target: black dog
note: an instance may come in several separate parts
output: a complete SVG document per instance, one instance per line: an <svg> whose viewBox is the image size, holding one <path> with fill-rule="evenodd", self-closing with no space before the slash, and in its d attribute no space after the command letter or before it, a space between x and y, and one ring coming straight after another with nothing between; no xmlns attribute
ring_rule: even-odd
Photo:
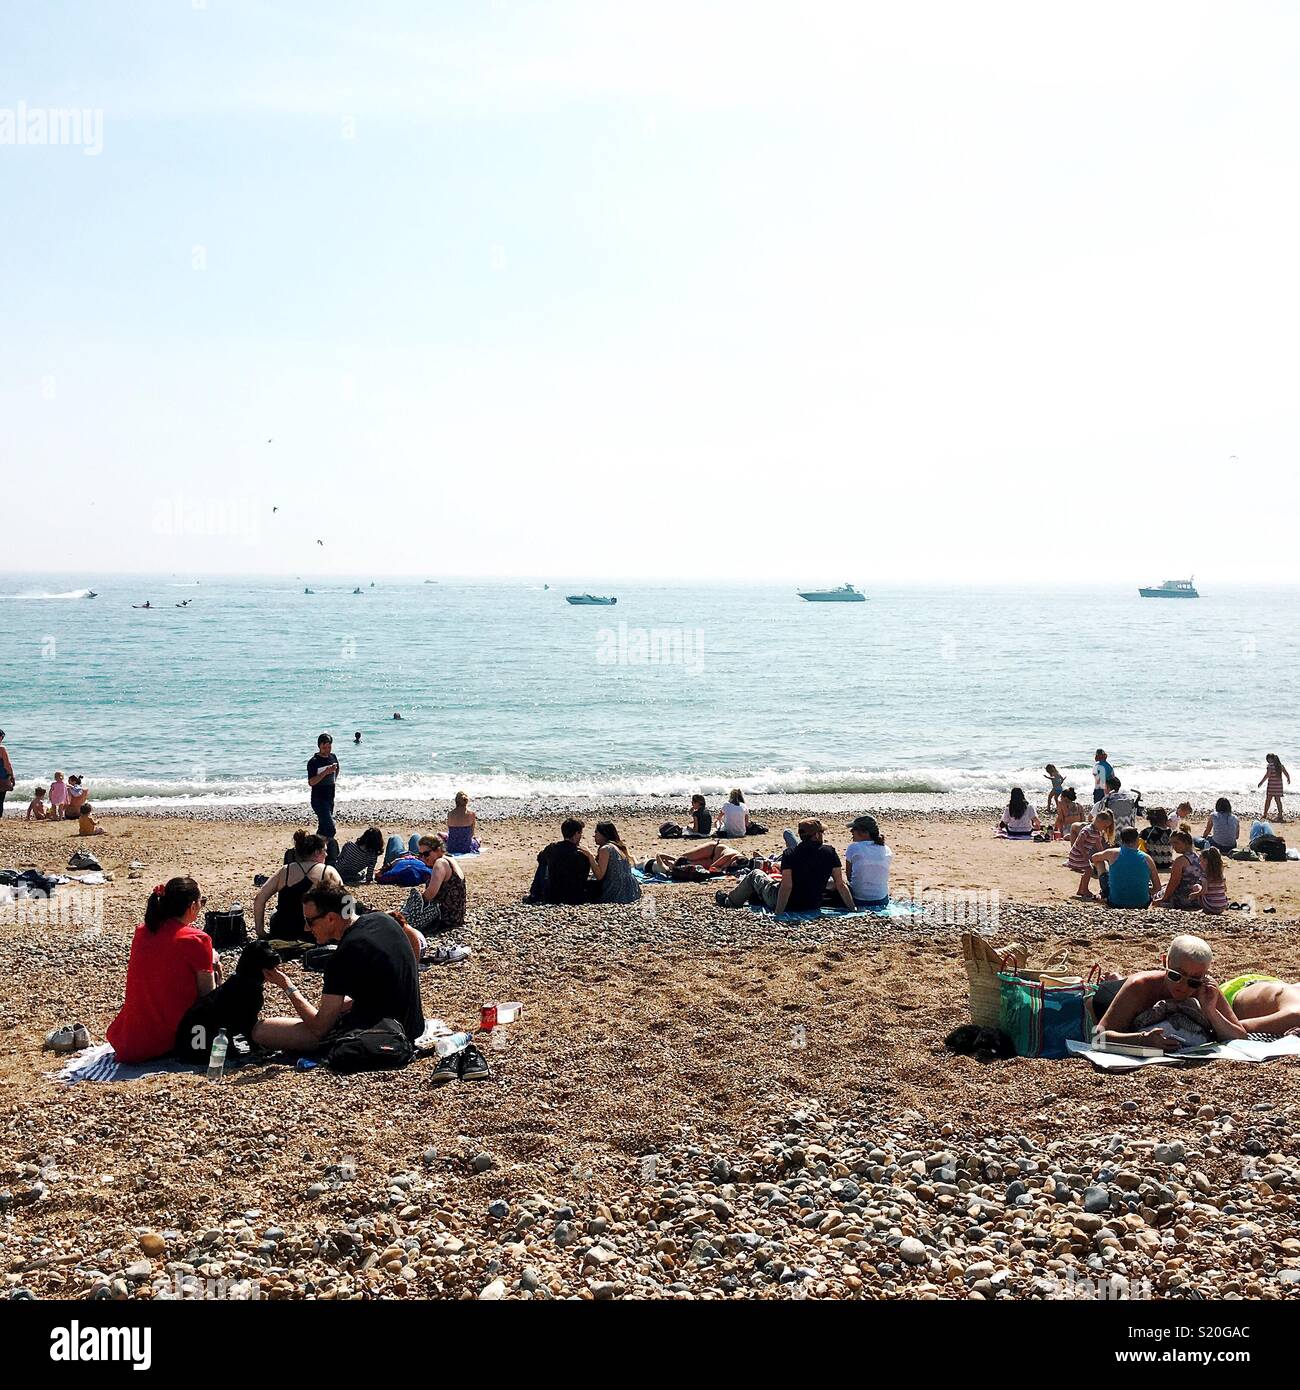
<svg viewBox="0 0 1300 1390"><path fill-rule="evenodd" d="M943 1040L945 1049L959 1055L968 1055L982 1063L1014 1057L1016 1053L1012 1040L1005 1032L968 1023L956 1029Z"/></svg>
<svg viewBox="0 0 1300 1390"><path fill-rule="evenodd" d="M212 1043L219 1030L224 1028L229 1038L239 1035L249 1037L261 1011L264 995L264 970L277 967L281 962L280 954L266 941L258 940L247 945L241 953L233 975L208 994L200 997L189 1009L178 1027L173 1052L184 1061L207 1062Z"/></svg>

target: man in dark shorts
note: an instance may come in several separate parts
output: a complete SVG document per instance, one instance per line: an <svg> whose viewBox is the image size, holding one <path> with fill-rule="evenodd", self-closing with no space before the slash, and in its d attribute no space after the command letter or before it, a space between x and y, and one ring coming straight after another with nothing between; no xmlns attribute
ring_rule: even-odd
<svg viewBox="0 0 1300 1390"><path fill-rule="evenodd" d="M730 893L719 890L716 898L720 905L736 907L757 899L776 914L814 912L821 910L827 884L832 881L840 903L846 911L855 911L855 905L848 885L844 878L840 857L833 847L824 843L824 825L817 819L803 819L798 824L798 844L784 852L780 861L781 873L779 881L762 870L755 869L744 875Z"/></svg>
<svg viewBox="0 0 1300 1390"><path fill-rule="evenodd" d="M527 901L533 903L560 904L582 904L590 901L586 886L593 864L592 856L580 846L585 822L570 816L560 826L561 839L543 849L537 856L537 868Z"/></svg>
<svg viewBox="0 0 1300 1390"><path fill-rule="evenodd" d="M339 943L325 969L320 1004L314 1007L279 968L265 972L267 982L285 990L297 1018L269 1018L256 1024L251 1038L259 1047L309 1053L327 1047L340 1033L373 1026L384 1018L396 1019L413 1042L424 1032L417 961L400 924L385 913L371 912L355 918L352 897L336 889L323 887L310 890L303 898L303 921L318 944Z"/></svg>
<svg viewBox="0 0 1300 1390"><path fill-rule="evenodd" d="M311 806L318 819L317 833L329 840L334 839L336 832L333 815L337 777L340 770L339 762L332 750L332 735L323 732L318 738L318 752L307 763L307 775L310 791Z"/></svg>

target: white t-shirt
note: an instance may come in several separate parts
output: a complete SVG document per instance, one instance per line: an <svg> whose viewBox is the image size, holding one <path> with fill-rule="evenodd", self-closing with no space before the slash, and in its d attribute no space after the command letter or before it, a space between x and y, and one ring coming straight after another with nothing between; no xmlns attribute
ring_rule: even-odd
<svg viewBox="0 0 1300 1390"><path fill-rule="evenodd" d="M849 886L855 902L876 902L888 897L889 866L893 856L893 850L886 845L879 845L871 841L854 841L847 846L844 857L848 872Z"/></svg>
<svg viewBox="0 0 1300 1390"><path fill-rule="evenodd" d="M723 828L726 837L743 837L746 833L746 827L747 807L742 803L738 805L729 801L722 806Z"/></svg>

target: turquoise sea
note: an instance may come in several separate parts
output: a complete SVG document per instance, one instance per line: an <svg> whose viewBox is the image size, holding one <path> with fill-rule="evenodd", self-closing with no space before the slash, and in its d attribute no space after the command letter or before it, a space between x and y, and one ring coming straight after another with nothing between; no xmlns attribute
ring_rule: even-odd
<svg viewBox="0 0 1300 1390"><path fill-rule="evenodd" d="M446 799L461 786L477 797L681 795L739 785L754 793L951 792L975 805L997 802L1013 782L1043 789L1042 764L1055 760L1086 792L1094 747L1105 746L1121 778L1152 799L1250 799L1268 751L1292 760L1300 669L1300 591L1202 588L1200 601L1141 600L1134 584L1094 589L884 588L860 604L805 604L790 586L674 587L595 580L413 581L141 578L48 575L0 577L0 718L20 785L10 804L56 769L85 775L94 801L276 803L305 801L305 765L320 730L332 730L342 765L339 800ZM565 593L617 593L617 607L570 607Z"/></svg>

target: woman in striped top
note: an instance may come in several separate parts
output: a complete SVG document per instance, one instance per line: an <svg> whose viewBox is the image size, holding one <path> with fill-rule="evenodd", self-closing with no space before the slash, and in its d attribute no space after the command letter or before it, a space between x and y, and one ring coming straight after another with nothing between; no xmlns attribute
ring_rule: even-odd
<svg viewBox="0 0 1300 1390"><path fill-rule="evenodd" d="M1266 756L1266 768L1265 775L1257 785L1265 785L1265 799L1261 818L1268 821L1270 802L1276 806L1276 820L1281 823L1284 819L1282 806L1283 788L1283 777L1289 785L1290 779L1289 773L1276 754L1271 753Z"/></svg>
<svg viewBox="0 0 1300 1390"><path fill-rule="evenodd" d="M1093 873L1092 856L1111 847L1114 839L1114 816L1109 810L1103 810L1097 814L1092 823L1081 826L1072 846L1067 863L1068 869L1081 874L1079 886L1076 896L1083 899L1094 899L1097 895L1090 890L1090 880Z"/></svg>
<svg viewBox="0 0 1300 1390"><path fill-rule="evenodd" d="M378 859L384 848L384 838L381 830L376 827L371 827L358 836L356 842L348 841L342 847L335 867L346 886L373 882Z"/></svg>
<svg viewBox="0 0 1300 1390"><path fill-rule="evenodd" d="M1204 884L1200 900L1203 911L1209 914L1218 915L1224 911L1228 903L1223 861L1220 851L1212 846L1203 851L1200 857L1204 874Z"/></svg>

